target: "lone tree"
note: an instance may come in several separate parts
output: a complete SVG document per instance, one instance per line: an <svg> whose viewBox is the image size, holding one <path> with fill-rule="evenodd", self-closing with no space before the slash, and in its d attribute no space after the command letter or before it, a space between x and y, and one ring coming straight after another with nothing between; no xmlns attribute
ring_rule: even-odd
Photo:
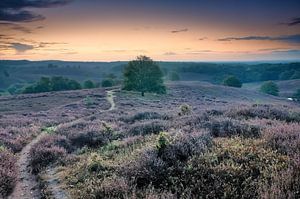
<svg viewBox="0 0 300 199"><path fill-rule="evenodd" d="M166 88L163 83L163 74L160 68L151 58L144 56L138 56L136 60L130 61L124 70L124 90L132 90L141 92L141 94L143 97L145 92L152 92L160 94L162 94L166 93Z"/></svg>
<svg viewBox="0 0 300 199"><path fill-rule="evenodd" d="M267 81L269 82L266 82L260 87L260 91L264 93L276 96L278 96L279 90L278 85L271 81Z"/></svg>
<svg viewBox="0 0 300 199"><path fill-rule="evenodd" d="M226 78L225 78L223 82L223 85L233 87L238 87L238 88L242 87L242 84L239 79L238 79L234 76L230 76Z"/></svg>

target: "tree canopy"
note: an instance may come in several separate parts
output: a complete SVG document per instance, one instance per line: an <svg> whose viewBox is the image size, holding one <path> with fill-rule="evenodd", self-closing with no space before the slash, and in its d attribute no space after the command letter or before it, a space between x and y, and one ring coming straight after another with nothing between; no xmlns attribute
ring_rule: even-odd
<svg viewBox="0 0 300 199"><path fill-rule="evenodd" d="M238 88L242 87L242 84L240 80L234 76L230 76L226 78L225 78L223 82L223 85L233 87L238 87Z"/></svg>
<svg viewBox="0 0 300 199"><path fill-rule="evenodd" d="M260 87L260 91L264 93L276 96L278 96L279 90L278 85L271 81L267 81L269 82L266 82Z"/></svg>
<svg viewBox="0 0 300 199"><path fill-rule="evenodd" d="M144 56L138 56L136 60L130 61L124 70L124 90L130 90L137 91L141 92L142 96L143 96L145 92L152 92L160 94L162 94L166 93L166 88L163 82L163 74L160 68L151 58Z"/></svg>

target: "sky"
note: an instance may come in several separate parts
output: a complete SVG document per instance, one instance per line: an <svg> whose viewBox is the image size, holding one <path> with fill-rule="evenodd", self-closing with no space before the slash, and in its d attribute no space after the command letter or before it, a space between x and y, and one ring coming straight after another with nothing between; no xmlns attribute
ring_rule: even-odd
<svg viewBox="0 0 300 199"><path fill-rule="evenodd" d="M139 55L149 56L155 60L164 61L221 61L300 60L300 0L294 0L106 0L0 0L0 59L55 60L82 61L124 61L133 59Z"/></svg>

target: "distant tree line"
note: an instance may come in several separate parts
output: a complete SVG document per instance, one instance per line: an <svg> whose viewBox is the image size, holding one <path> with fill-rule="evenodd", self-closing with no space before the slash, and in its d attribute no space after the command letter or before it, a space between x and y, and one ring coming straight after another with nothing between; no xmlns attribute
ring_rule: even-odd
<svg viewBox="0 0 300 199"><path fill-rule="evenodd" d="M210 76L214 77L216 82L221 82L226 76L233 75L240 78L243 83L250 82L262 81L275 80L283 80L300 79L300 63L275 64L252 64L254 65L246 64L229 64L231 63L226 64L208 63L182 63L177 67L179 72L186 73L186 72L195 73L199 73Z"/></svg>
<svg viewBox="0 0 300 199"><path fill-rule="evenodd" d="M25 87L25 90L24 88L23 93L37 93L55 91L73 90L77 90L82 88L81 84L78 81L63 77L60 76L48 78L50 77L41 77L39 81L38 80L35 84Z"/></svg>

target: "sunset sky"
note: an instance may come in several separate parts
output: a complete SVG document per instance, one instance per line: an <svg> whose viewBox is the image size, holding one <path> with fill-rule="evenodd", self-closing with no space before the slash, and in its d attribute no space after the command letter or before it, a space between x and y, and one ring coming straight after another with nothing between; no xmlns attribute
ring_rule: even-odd
<svg viewBox="0 0 300 199"><path fill-rule="evenodd" d="M149 56L156 60L169 61L245 61L268 60L300 60L300 0L146 0L18 0L0 0L0 59L56 60L99 61L108 61L129 60L141 54Z"/></svg>

